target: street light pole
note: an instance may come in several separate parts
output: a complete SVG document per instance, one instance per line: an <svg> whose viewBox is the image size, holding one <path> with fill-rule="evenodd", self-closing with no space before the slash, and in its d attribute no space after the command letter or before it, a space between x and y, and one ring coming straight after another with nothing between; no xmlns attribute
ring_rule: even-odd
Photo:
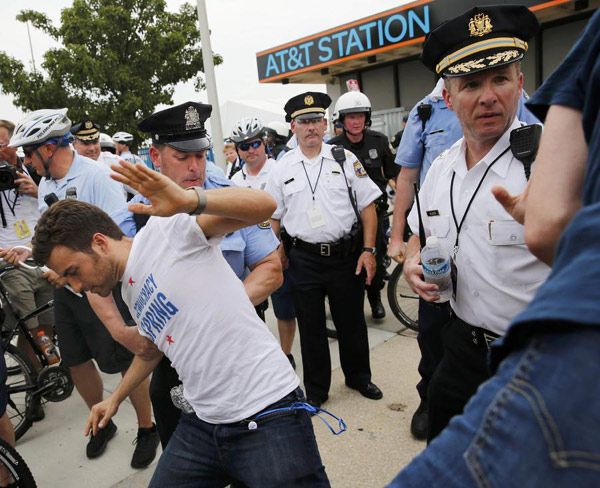
<svg viewBox="0 0 600 488"><path fill-rule="evenodd" d="M204 70L208 95L208 101L212 106L211 123L213 147L215 162L219 167L225 170L226 166L223 150L223 138L221 121L217 90L214 71L213 57L210 40L210 33L206 9L205 0L197 0L197 9L203 56Z"/></svg>

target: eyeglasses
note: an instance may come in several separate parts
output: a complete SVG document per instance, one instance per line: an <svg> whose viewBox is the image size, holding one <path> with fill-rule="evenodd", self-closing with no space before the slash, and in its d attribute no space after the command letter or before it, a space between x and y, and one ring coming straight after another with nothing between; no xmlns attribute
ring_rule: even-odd
<svg viewBox="0 0 600 488"><path fill-rule="evenodd" d="M338 129L342 129L343 127L343 125L341 124L335 124L335 128Z"/></svg>
<svg viewBox="0 0 600 488"><path fill-rule="evenodd" d="M301 125L308 125L313 124L317 125L322 124L324 119L323 117L318 117L320 118L304 119L295 119L295 123Z"/></svg>
<svg viewBox="0 0 600 488"><path fill-rule="evenodd" d="M243 151L248 151L251 146L253 149L257 149L262 145L262 141L260 140L255 140L255 141L248 143L249 142L239 143L237 147Z"/></svg>

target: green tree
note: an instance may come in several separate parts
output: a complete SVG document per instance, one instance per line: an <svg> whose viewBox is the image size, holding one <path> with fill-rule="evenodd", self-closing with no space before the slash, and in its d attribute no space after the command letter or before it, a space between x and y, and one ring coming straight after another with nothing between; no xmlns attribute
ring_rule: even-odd
<svg viewBox="0 0 600 488"><path fill-rule="evenodd" d="M29 70L19 61L0 51L0 92L14 95L14 103L25 110L68 107L68 116L76 123L88 116L101 126L102 130L110 134L124 130L135 135L137 143L144 138L136 129L136 122L152 113L158 104L173 104L172 96L177 83L194 79L197 91L204 87L200 72L204 71L196 9L187 2L175 13L167 11L165 0L74 0L72 7L62 10L60 27L54 27L45 14L31 10L22 11L16 18L23 23L28 21L60 43L62 47L48 50L44 55L42 72ZM220 64L223 58L214 54L214 65Z"/></svg>

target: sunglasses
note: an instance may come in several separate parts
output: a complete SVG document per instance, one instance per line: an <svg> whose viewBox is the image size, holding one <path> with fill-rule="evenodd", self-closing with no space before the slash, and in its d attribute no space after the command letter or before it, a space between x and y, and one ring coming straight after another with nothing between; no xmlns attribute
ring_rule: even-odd
<svg viewBox="0 0 600 488"><path fill-rule="evenodd" d="M253 149L257 149L262 145L262 141L260 140L256 140L250 143L247 142L238 144L238 146L237 147L243 151L248 151L251 146Z"/></svg>
<svg viewBox="0 0 600 488"><path fill-rule="evenodd" d="M36 150L38 146L31 146L27 147L22 147L23 152L26 158L31 158L32 153Z"/></svg>

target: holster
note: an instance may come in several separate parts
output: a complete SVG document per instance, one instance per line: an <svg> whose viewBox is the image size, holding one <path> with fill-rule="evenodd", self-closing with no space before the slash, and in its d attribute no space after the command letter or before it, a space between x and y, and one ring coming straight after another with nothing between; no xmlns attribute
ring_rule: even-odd
<svg viewBox="0 0 600 488"><path fill-rule="evenodd" d="M285 228L281 227L280 230L280 239L282 244L284 248L285 253L289 256L289 251L292 245L292 239L285 229Z"/></svg>

